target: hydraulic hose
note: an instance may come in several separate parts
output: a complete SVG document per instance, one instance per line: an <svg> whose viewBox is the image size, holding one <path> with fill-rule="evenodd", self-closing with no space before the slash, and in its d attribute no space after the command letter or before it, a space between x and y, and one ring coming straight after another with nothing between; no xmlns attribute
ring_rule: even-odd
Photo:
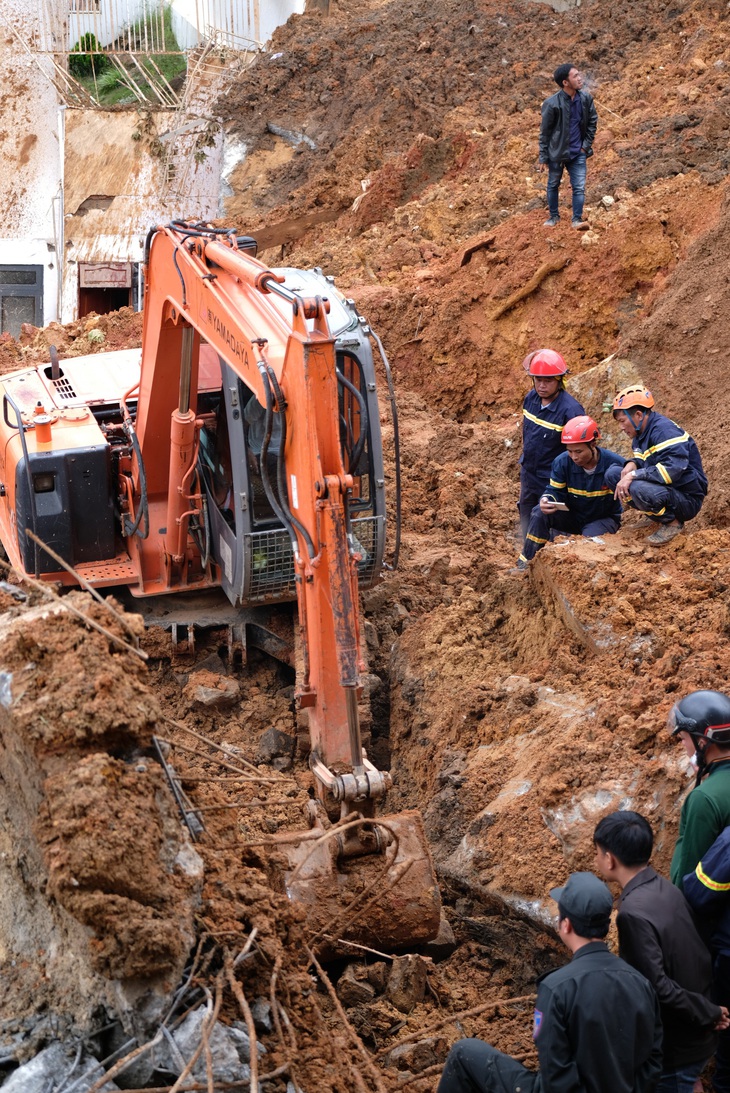
<svg viewBox="0 0 730 1093"><path fill-rule="evenodd" d="M352 451L349 462L348 472L354 474L366 442L368 430L368 419L366 403L359 389L337 369L336 374L339 383L349 390L357 401L359 406L361 419L360 435Z"/></svg>
<svg viewBox="0 0 730 1093"><path fill-rule="evenodd" d="M384 367L389 392L394 434L394 450L396 494L396 528L392 562L390 564L392 569L396 569L398 564L401 538L402 507L401 496L400 438L397 407L391 369L381 340L371 328L370 332L378 348Z"/></svg>
<svg viewBox="0 0 730 1093"><path fill-rule="evenodd" d="M125 517L123 524L123 532L127 538L137 534L141 539L146 540L149 534L149 516L146 474L140 446L132 422L128 419L125 423L125 430L134 450L138 462L140 485L140 502L134 523L130 523ZM139 528L144 518L144 530L140 533Z"/></svg>
<svg viewBox="0 0 730 1093"><path fill-rule="evenodd" d="M281 423L281 438L277 460L277 480L280 502L292 525L300 532L306 543L310 561L315 557L314 545L306 528L291 511L288 502L288 496L286 487L285 474L284 454L286 446L287 428L284 397L275 374L271 366L267 364L266 371L274 391L277 406L279 410Z"/></svg>
<svg viewBox="0 0 730 1093"><path fill-rule="evenodd" d="M273 428L273 400L269 378L262 364L258 363L266 400L264 430L264 434L260 456L260 470L265 493L272 509L289 534L294 555L298 552L298 542L292 525L274 492L268 473L268 450Z"/></svg>

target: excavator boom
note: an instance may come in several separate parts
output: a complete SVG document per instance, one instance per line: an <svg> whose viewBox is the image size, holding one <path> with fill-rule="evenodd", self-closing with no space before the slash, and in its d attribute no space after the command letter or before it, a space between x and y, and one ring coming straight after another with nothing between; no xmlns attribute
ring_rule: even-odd
<svg viewBox="0 0 730 1093"><path fill-rule="evenodd" d="M436 934L441 911L421 821L408 814L374 822L375 808L390 786L390 774L371 765L363 751L359 719L361 660L358 584L376 579L385 553L385 477L374 367L367 324L319 271L269 270L250 253L254 241L205 225L176 222L150 230L145 247L145 297L140 370L127 361L106 371L98 355L91 365L53 360L49 367L0 377L0 537L16 569L71 584L77 574L93 585L126 584L135 597L183 597L220 586L234 608L297 599L298 615L297 699L311 739L310 761L320 802L319 825L338 809L346 834L322 835L322 851L290 856L291 892L315 908L327 886L335 902L342 899L342 865L373 854L381 858L392 882L409 872L408 889L420 894L399 917L393 937L401 941Z"/></svg>

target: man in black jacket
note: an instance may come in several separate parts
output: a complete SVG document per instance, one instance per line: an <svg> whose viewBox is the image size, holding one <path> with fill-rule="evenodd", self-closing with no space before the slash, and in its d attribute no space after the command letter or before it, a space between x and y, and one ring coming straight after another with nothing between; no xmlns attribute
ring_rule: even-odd
<svg viewBox="0 0 730 1093"><path fill-rule="evenodd" d="M651 827L642 815L629 811L617 811L604 818L595 829L596 866L605 879L616 881L622 888L617 917L620 956L645 976L655 989L660 1005L664 1032L663 1069L655 1093L692 1093L693 1086L717 1046L716 1030L728 1026L728 1010L710 1001L712 970L710 955L695 927L689 907L679 889L648 865L654 843Z"/></svg>
<svg viewBox="0 0 730 1093"><path fill-rule="evenodd" d="M539 142L539 171L548 170L547 193L549 217L544 226L556 226L559 221L559 190L564 168L567 168L572 190L572 228L587 230L589 226L583 219L587 158L593 154L592 145L599 120L591 94L582 90L583 76L571 63L561 64L555 71L554 78L560 90L543 102Z"/></svg>
<svg viewBox="0 0 730 1093"><path fill-rule="evenodd" d="M608 932L613 901L607 886L591 873L573 873L564 887L551 890L551 897L558 902L558 930L560 938L573 955L570 963L539 980L533 1033L541 1069L536 1073L479 1039L459 1040L449 1053L437 1093L539 1093L544 1089L548 1093L651 1093L661 1070L661 1024L656 994L643 976L610 952L602 940Z"/></svg>

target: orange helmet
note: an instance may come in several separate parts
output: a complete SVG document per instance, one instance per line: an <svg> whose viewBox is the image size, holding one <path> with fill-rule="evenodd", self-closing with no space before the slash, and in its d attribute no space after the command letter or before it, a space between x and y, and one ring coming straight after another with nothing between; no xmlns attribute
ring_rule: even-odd
<svg viewBox="0 0 730 1093"><path fill-rule="evenodd" d="M563 444L593 443L601 437L600 429L594 420L585 414L571 419L564 425L561 436L561 440Z"/></svg>
<svg viewBox="0 0 730 1093"><path fill-rule="evenodd" d="M559 377L565 375L568 371L567 364L560 354L550 349L540 349L529 354L523 361L523 367L528 374L533 377Z"/></svg>
<svg viewBox="0 0 730 1093"><path fill-rule="evenodd" d="M651 410L654 406L654 399L652 393L642 385L635 384L626 387L617 393L613 402L613 412L620 411L629 411L635 408L641 408L647 410Z"/></svg>

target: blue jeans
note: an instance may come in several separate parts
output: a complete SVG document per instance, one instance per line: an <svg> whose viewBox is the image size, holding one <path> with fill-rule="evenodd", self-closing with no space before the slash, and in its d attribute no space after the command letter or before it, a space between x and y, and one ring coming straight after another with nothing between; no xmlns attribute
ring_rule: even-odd
<svg viewBox="0 0 730 1093"><path fill-rule="evenodd" d="M572 220L582 220L585 195L586 171L586 154L579 154L578 156L565 162L548 161L547 199L550 218L559 218L559 190L564 168L568 171L572 192Z"/></svg>
<svg viewBox="0 0 730 1093"><path fill-rule="evenodd" d="M692 1093L695 1082L705 1067L707 1060L685 1065L681 1068L674 1071L662 1074L655 1088L654 1093Z"/></svg>

